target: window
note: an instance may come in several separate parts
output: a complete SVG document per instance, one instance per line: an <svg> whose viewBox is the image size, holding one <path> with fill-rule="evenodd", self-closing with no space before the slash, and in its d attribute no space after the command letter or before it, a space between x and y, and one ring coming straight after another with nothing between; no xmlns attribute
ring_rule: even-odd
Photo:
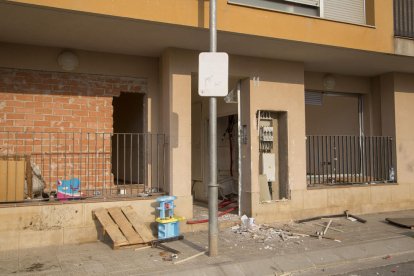
<svg viewBox="0 0 414 276"><path fill-rule="evenodd" d="M228 3L260 8L270 10L287 12L311 16L319 16L319 0L229 0Z"/></svg>
<svg viewBox="0 0 414 276"><path fill-rule="evenodd" d="M394 0L394 28L395 36L409 38L414 38L414 1L410 0Z"/></svg>
<svg viewBox="0 0 414 276"><path fill-rule="evenodd" d="M319 17L339 21L360 24L366 24L366 13L365 0L228 0L228 3L242 5L252 7L298 14L303 15Z"/></svg>

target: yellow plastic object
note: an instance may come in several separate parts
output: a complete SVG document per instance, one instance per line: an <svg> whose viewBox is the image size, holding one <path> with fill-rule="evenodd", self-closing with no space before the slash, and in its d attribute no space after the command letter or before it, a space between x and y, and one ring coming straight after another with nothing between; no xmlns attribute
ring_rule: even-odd
<svg viewBox="0 0 414 276"><path fill-rule="evenodd" d="M165 219L162 219L158 217L157 219L156 217L156 222L161 223L169 223L181 221L185 220L185 217L175 216L174 217Z"/></svg>

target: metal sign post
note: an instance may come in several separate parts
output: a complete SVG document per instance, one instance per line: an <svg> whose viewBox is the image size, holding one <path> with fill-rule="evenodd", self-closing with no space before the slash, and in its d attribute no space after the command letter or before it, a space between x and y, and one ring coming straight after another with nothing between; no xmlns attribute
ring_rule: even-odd
<svg viewBox="0 0 414 276"><path fill-rule="evenodd" d="M210 181L208 189L209 224L209 256L218 256L218 195L217 172L217 102L215 97L211 97L209 103L209 138L210 146L209 144L210 162ZM210 36L210 52L217 52L217 39L216 16L216 0L210 0L210 18L209 22Z"/></svg>
<svg viewBox="0 0 414 276"><path fill-rule="evenodd" d="M209 256L216 256L218 253L218 195L217 172L217 101L216 97L225 97L228 93L228 57L227 53L216 53L217 45L216 10L216 0L210 0L210 52L200 53L199 58L198 87L199 96L210 97L209 102L209 158L210 176L208 188L209 222Z"/></svg>

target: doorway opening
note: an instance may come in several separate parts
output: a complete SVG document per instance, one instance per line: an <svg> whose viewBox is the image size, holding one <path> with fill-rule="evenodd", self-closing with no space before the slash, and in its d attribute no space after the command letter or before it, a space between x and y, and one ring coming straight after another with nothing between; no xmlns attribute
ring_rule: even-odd
<svg viewBox="0 0 414 276"><path fill-rule="evenodd" d="M229 219L229 216L237 218L239 203L238 193L239 187L239 166L238 115L239 111L238 108L237 93L240 89L239 77L229 77L229 89L233 90L227 98L217 97L217 183L219 186L219 214L226 214L225 218ZM198 79L197 74L192 74L192 109L191 126L192 136L191 140L192 150L191 172L192 176L192 193L194 201L194 219L203 219L208 217L207 203L208 199L209 167L209 152L208 148L209 144L209 98L198 96ZM222 213L228 211L230 213Z"/></svg>
<svg viewBox="0 0 414 276"><path fill-rule="evenodd" d="M145 94L137 93L126 93L122 92L119 97L113 97L113 124L112 153L111 157L112 165L112 173L114 177L114 184L119 186L135 184L134 188L143 192L144 183L146 183L147 176L145 147L147 143L148 138L144 131L144 102ZM120 193L129 193L129 191L120 190Z"/></svg>

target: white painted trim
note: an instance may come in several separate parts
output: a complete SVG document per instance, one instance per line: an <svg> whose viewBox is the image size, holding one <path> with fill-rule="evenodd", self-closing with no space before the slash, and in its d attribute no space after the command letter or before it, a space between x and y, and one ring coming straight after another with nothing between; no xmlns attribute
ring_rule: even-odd
<svg viewBox="0 0 414 276"><path fill-rule="evenodd" d="M319 5L319 16L322 18L324 18L324 13L325 5L324 1L326 0L320 0Z"/></svg>

